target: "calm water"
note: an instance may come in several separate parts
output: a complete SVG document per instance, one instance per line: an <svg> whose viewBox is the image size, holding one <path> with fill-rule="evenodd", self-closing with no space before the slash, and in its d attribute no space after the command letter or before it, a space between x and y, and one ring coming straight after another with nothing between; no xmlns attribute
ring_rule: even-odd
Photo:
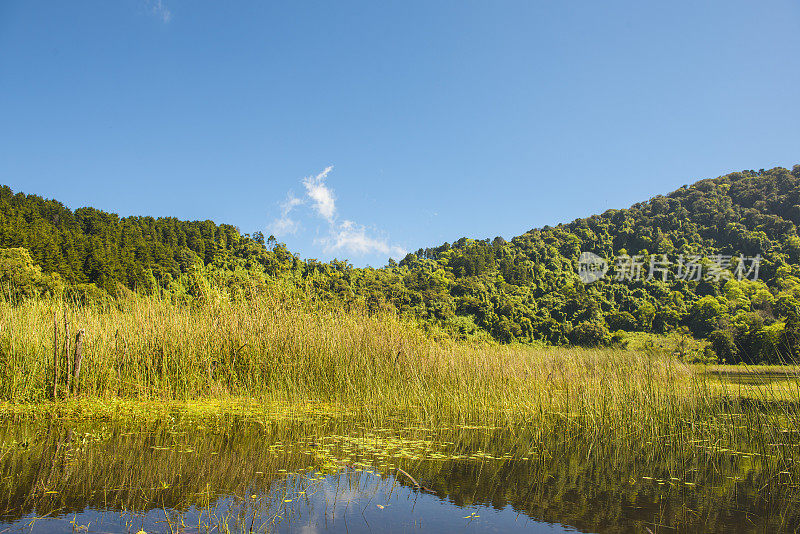
<svg viewBox="0 0 800 534"><path fill-rule="evenodd" d="M0 531L51 532L293 532L301 533L422 532L754 532L794 531L800 523L800 506L792 503L795 494L778 492L760 474L757 461L747 457L714 456L695 447L682 450L657 449L644 443L640 451L620 451L600 443L587 443L569 439L534 439L531 429L497 429L462 426L432 429L398 423L380 428L330 416L264 419L226 417L195 422L177 414L160 421L122 423L18 420L0 421Z"/></svg>
<svg viewBox="0 0 800 534"><path fill-rule="evenodd" d="M74 524L79 531L88 532L204 532L215 529L215 523L225 525L233 532L261 531L291 533L343 532L354 533L385 532L389 533L420 532L451 532L480 533L503 532L545 533L576 532L573 528L536 521L507 507L499 509L483 505L461 507L436 496L418 493L406 487L397 485L394 480L369 475L363 476L342 473L328 476L314 486L314 490L303 494L290 493L277 501L292 500L283 507L265 501L262 496L243 498L236 496L219 496L210 508L212 517L204 518L209 508L193 506L178 511L170 510L165 517L164 509L153 509L139 513L121 513L89 508L71 513L38 519L32 514L3 526L12 530L38 533L71 532Z"/></svg>
<svg viewBox="0 0 800 534"><path fill-rule="evenodd" d="M793 373L768 372L732 373L716 372L711 375L728 384L757 385L767 385L775 383L794 383L798 380L798 376Z"/></svg>

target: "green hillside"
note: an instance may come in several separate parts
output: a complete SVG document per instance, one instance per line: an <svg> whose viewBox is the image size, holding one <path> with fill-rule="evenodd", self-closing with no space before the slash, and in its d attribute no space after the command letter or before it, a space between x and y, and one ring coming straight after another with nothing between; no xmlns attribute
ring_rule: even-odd
<svg viewBox="0 0 800 534"><path fill-rule="evenodd" d="M323 263L298 258L271 237L242 235L236 228L207 221L186 222L171 218L121 217L91 208L70 210L58 202L0 187L0 247L7 249L0 257L0 283L14 297L68 291L83 298L113 298L123 287L188 303L205 297L211 287L225 292L232 298L251 298L275 282L294 289L307 298L345 303L362 302L371 308L392 308L430 331L433 335L527 343L598 345L617 343L653 343L667 334L677 341L676 349L698 352L705 345L692 342L690 338L708 341L704 354L734 361L762 362L794 358L800 349L800 241L800 165L791 170L745 171L699 182L625 209L613 210L558 226L535 229L512 239L476 240L461 238L453 243L420 250L382 268L355 268L346 262ZM587 285L577 276L580 253L589 251L607 260L610 267L606 277ZM679 263L694 258L704 266L699 280L686 279ZM642 266L642 277L620 276L626 255ZM666 268L648 280L650 263ZM755 256L760 258L757 281L751 270ZM722 254L723 271L713 272Z"/></svg>

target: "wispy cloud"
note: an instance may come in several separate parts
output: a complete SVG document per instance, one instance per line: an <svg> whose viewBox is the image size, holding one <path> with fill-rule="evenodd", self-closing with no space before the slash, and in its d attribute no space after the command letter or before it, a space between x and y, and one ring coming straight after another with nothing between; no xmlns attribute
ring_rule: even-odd
<svg viewBox="0 0 800 534"><path fill-rule="evenodd" d="M350 220L338 221L335 194L326 181L333 167L329 166L318 174L304 178L301 182L305 190L304 198L297 198L290 191L285 201L280 204L280 215L267 226L268 230L277 237L295 234L300 230L300 222L291 215L296 208L303 205L309 205L313 214L327 222L327 234L314 240L315 244L320 244L325 252L345 253L360 256L372 254L384 254L390 257L399 258L405 256L407 250L397 245L390 244L387 238L377 236L365 226Z"/></svg>
<svg viewBox="0 0 800 534"><path fill-rule="evenodd" d="M404 257L407 252L401 246L391 245L384 239L368 236L366 227L349 220L345 220L339 224L333 225L328 236L317 240L324 248L325 252L335 252L344 251L361 255L376 253L384 254L390 257Z"/></svg>
<svg viewBox="0 0 800 534"><path fill-rule="evenodd" d="M306 189L308 197L313 201L313 208L318 214L332 224L334 223L336 213L335 198L332 191L325 182L327 176L334 167L328 166L320 173L315 176L308 177L303 180L303 184Z"/></svg>
<svg viewBox="0 0 800 534"><path fill-rule="evenodd" d="M146 0L146 8L149 14L156 17L160 20L165 24L171 22L172 14L169 8L160 0Z"/></svg>
<svg viewBox="0 0 800 534"><path fill-rule="evenodd" d="M302 205L304 202L302 199L295 197L291 191L287 195L286 200L281 205L281 215L273 221L267 226L268 231L277 237L281 237L287 235L293 235L299 230L300 226L299 222L290 216L295 207Z"/></svg>

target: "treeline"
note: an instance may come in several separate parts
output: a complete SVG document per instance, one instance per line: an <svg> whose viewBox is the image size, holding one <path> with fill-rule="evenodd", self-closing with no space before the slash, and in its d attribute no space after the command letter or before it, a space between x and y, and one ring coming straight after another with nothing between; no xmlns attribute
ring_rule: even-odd
<svg viewBox="0 0 800 534"><path fill-rule="evenodd" d="M476 240L464 238L433 248L422 249L382 268L355 268L345 261L320 262L298 258L271 237L242 235L235 227L204 221L186 222L172 218L120 217L87 207L72 211L58 202L0 187L0 247L30 251L6 251L0 258L0 281L18 294L70 291L81 298L111 297L124 289L157 294L185 303L204 298L213 287L234 298L246 298L276 283L295 288L304 298L349 303L360 301L372 309L392 308L437 335L508 342L595 345L623 343L637 336L666 335L705 340L691 349L729 361L767 362L797 358L800 348L800 166L791 170L745 171L705 180L622 210L614 210L559 226L535 229L512 239ZM647 277L650 259L701 257L706 268L717 254L729 259L722 276L686 280L674 275ZM612 264L607 276L589 285L582 282L577 273L581 252L592 252ZM614 262L625 256L635 257L645 266L639 279L614 279ZM739 256L760 258L758 278L735 276Z"/></svg>

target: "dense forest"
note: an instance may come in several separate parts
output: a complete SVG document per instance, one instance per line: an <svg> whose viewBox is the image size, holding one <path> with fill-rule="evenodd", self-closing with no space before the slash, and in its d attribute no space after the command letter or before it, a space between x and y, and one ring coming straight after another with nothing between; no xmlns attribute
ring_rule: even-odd
<svg viewBox="0 0 800 534"><path fill-rule="evenodd" d="M293 288L305 298L366 305L369 309L393 309L438 336L483 340L561 345L659 344L666 339L688 357L716 358L729 362L768 362L795 358L800 352L800 164L792 169L744 171L701 181L626 209L614 210L553 227L534 229L509 241L499 237L492 240L462 239L433 248L421 249L381 268L356 268L345 261L322 262L301 259L271 237L242 234L235 227L210 221L181 221L173 218L121 217L92 208L69 209L57 201L0 187L0 282L5 293L14 299L64 293L78 299L111 301L123 291L157 294L187 305L207 298L212 289L231 298L254 298L273 283ZM586 251L608 261L608 275L588 284L579 277L579 260ZM700 276L682 276L681 271L689 258L701 267ZM632 276L631 265L641 269L642 276Z"/></svg>

